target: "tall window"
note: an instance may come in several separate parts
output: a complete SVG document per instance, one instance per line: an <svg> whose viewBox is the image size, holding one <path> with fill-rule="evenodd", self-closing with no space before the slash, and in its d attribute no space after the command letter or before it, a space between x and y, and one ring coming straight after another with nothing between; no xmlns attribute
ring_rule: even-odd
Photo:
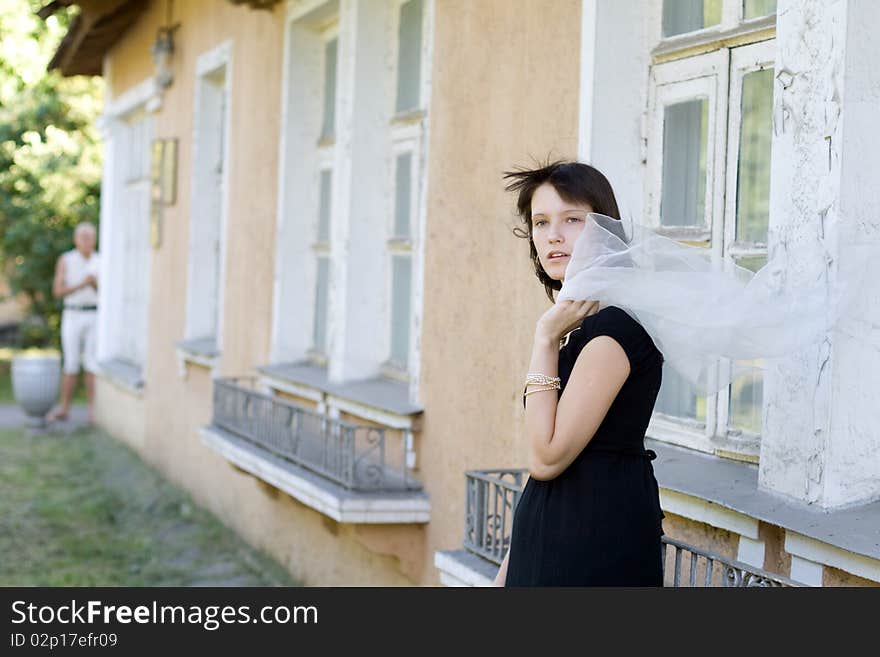
<svg viewBox="0 0 880 657"><path fill-rule="evenodd" d="M418 390L417 342L412 338L418 315L419 233L424 210L421 203L427 123L427 54L431 0L383 0L370 3L370 11L361 11L358 4L330 1L288 6L282 111L281 160L272 349L273 363L304 363L326 368L327 379L337 383L387 376L410 385L390 386L401 394Z"/></svg>
<svg viewBox="0 0 880 657"><path fill-rule="evenodd" d="M392 169L390 173L394 202L388 238L389 306L388 358L386 362L386 373L405 378L409 370L413 295L413 255L416 238L415 219L418 214L421 149L425 113L422 98L422 62L424 7L424 0L407 0L399 4L397 12L397 39L394 111L391 122L392 156Z"/></svg>
<svg viewBox="0 0 880 657"><path fill-rule="evenodd" d="M146 358L148 268L150 251L148 237L150 176L149 171L152 122L143 110L139 109L121 118L114 130L114 158L117 162L118 181L111 195L114 199L112 214L108 219L114 224L113 236L104 256L112 279L110 283L115 301L110 307L113 314L110 355L136 367L143 367Z"/></svg>
<svg viewBox="0 0 880 657"><path fill-rule="evenodd" d="M335 112L337 81L337 59L338 45L337 28L333 27L324 33L325 42L322 61L323 72L321 132L317 142L318 186L319 191L313 250L315 265L315 281L311 356L316 362L325 363L328 351L328 315L330 280L330 254L335 130Z"/></svg>
<svg viewBox="0 0 880 657"><path fill-rule="evenodd" d="M221 274L223 267L223 234L228 146L228 64L222 63L217 66L201 73L197 78L192 209L190 243L188 298L186 338L192 340L200 340L211 343L216 352L221 348ZM217 58L213 52L202 57Z"/></svg>
<svg viewBox="0 0 880 657"><path fill-rule="evenodd" d="M708 250L719 267L741 266L756 271L766 263L769 207L771 127L774 75L775 2L766 0L664 0L660 43L655 51L650 80L648 151L648 211L656 232ZM654 420L655 433L675 442L753 460L758 457L763 397L761 375L739 378L725 391L707 398L699 395L670 367L665 367ZM730 361L716 362L717 368L730 368ZM731 42L742 44L732 48L724 44Z"/></svg>

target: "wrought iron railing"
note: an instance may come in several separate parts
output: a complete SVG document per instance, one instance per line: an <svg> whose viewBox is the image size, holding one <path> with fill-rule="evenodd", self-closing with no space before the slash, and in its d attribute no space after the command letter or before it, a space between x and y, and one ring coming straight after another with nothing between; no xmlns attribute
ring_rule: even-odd
<svg viewBox="0 0 880 657"><path fill-rule="evenodd" d="M389 435L395 431L384 427L360 425L338 419L298 406L287 400L269 395L257 390L255 377L214 379L212 425L232 433L275 455L316 473L350 490L375 492L421 490L422 486L406 465L406 440L400 439L399 450L393 447Z"/></svg>
<svg viewBox="0 0 880 657"><path fill-rule="evenodd" d="M464 547L468 550L495 563L500 565L509 545L514 510L520 498L526 471L521 469L509 469L507 470L478 470L466 472L466 519Z"/></svg>
<svg viewBox="0 0 880 657"><path fill-rule="evenodd" d="M666 585L674 587L708 587L712 586L735 587L781 587L800 586L802 585L789 579L748 565L744 563L728 559L709 551L698 548L664 536L662 550ZM670 565L672 569L669 574Z"/></svg>
<svg viewBox="0 0 880 657"><path fill-rule="evenodd" d="M514 511L519 501L527 474L525 469L498 469L466 471L466 514L464 548L500 566L509 546ZM732 587L774 587L801 586L790 579L767 572L663 535L662 540L662 559L666 586L679 587L715 586Z"/></svg>

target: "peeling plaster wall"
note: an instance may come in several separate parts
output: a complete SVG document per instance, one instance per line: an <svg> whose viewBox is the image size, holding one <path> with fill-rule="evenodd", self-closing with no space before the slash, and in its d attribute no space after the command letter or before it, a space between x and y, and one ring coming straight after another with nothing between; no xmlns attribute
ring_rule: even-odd
<svg viewBox="0 0 880 657"><path fill-rule="evenodd" d="M861 0L818 2L811 0L781 0L778 8L776 82L774 104L770 212L770 256L787 255L789 264L784 273L786 289L797 289L817 279L827 284L851 275L853 260L847 260L849 240L863 241L876 234L880 202L863 178L878 179L878 155L867 146L874 131L867 107L878 95L877 74L870 70L876 39L868 26L878 26L878 6ZM831 333L824 343L774 364L765 377L765 409L759 483L762 487L827 508L873 498L880 492L880 465L869 455L877 452L877 439L869 436L878 416L870 400L880 381L874 364L879 356L873 334L878 305L865 303L871 296L869 287L861 288L855 316L842 323L843 331ZM825 260L797 257L819 245L825 253Z"/></svg>
<svg viewBox="0 0 880 657"><path fill-rule="evenodd" d="M823 238L823 225L837 220L839 189L839 123L845 28L845 1L818 3L811 0L784 0L778 4L776 78L771 165L770 228L769 242L771 259L781 251L790 255L819 241L831 248ZM765 404L759 485L810 502L823 501L824 455L828 448L828 422L831 392L830 379L830 341L781 362L767 373L764 388ZM784 273L786 289L796 289L825 274L824 263L791 258Z"/></svg>
<svg viewBox="0 0 880 657"><path fill-rule="evenodd" d="M832 387L833 403L829 429L834 440L826 457L827 499L830 506L880 497L880 408L877 403L880 385L880 237L880 70L877 66L877 55L880 51L880 4L872 0L848 0L844 81L844 117L842 135L840 209L841 218L839 259L840 276L850 277L849 267L858 266L858 261L848 256L848 244L872 245L873 255L862 275L856 307L842 328L845 333L835 343Z"/></svg>

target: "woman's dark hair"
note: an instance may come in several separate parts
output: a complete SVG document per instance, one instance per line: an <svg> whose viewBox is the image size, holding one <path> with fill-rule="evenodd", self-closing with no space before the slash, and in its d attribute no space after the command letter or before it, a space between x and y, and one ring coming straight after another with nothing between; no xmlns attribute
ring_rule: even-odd
<svg viewBox="0 0 880 657"><path fill-rule="evenodd" d="M543 184L548 183L552 185L561 198L567 202L590 206L595 213L601 214L620 220L620 215L614 192L607 178L597 169L584 163L561 160L540 165L534 169L519 168L502 173L505 180L513 180L505 186L505 191L518 192L517 210L523 225L513 229L515 236L529 240L531 259L535 268L536 276L543 285L549 299L555 303L554 292L561 288L561 282L550 278L542 268L532 237L531 201L535 190Z"/></svg>

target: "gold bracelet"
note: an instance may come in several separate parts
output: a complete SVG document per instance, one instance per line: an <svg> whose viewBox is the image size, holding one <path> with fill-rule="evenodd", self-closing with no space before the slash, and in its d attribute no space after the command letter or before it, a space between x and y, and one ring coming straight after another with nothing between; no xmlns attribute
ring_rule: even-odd
<svg viewBox="0 0 880 657"><path fill-rule="evenodd" d="M550 386L546 386L524 391L524 397L537 392L548 391L554 391L560 388Z"/></svg>

